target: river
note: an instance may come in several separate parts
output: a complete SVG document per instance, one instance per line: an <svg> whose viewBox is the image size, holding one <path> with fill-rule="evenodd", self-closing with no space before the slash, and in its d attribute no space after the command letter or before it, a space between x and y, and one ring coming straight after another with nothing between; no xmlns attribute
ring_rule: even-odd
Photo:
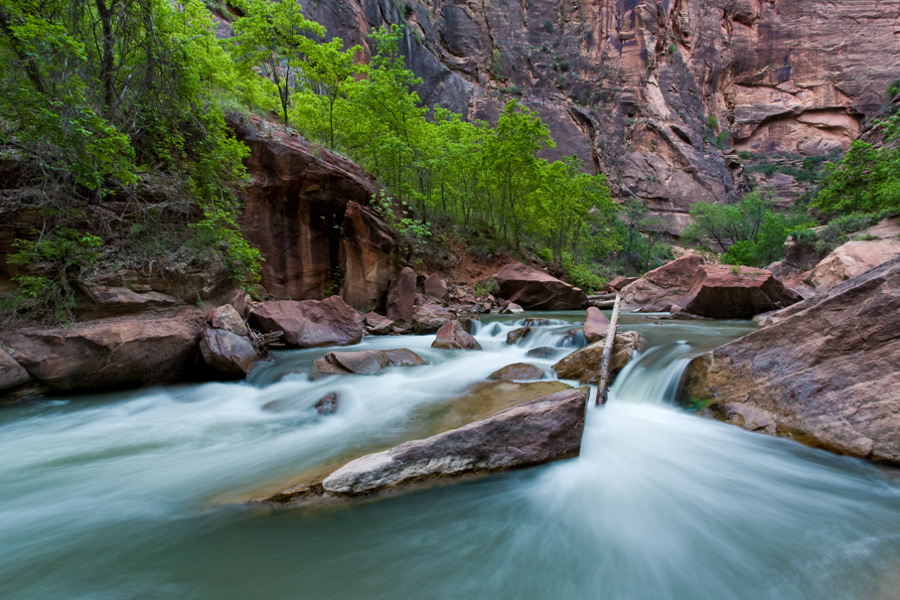
<svg viewBox="0 0 900 600"><path fill-rule="evenodd" d="M301 598L321 599L422 598L696 600L745 599L895 599L900 588L900 480L896 471L700 418L672 405L680 373L689 358L752 330L743 322L655 322L625 314L622 327L642 331L649 347L621 373L604 408L589 406L581 455L575 459L365 503L277 510L244 502L296 483L297 474L427 434L447 401L503 365L525 360L546 369L573 347L563 347L554 359L525 358L528 348L560 344L560 332L584 313L554 313L552 327L542 328L519 347L503 343L521 316L490 319L477 332L483 352L432 350L432 336L370 337L352 349L407 347L421 354L429 365L391 370L383 375L306 381L310 361L328 350L282 351L244 382L176 386L118 393L46 399L0 407L0 598L5 600L234 599ZM328 391L338 391L342 400L337 414L319 418L312 405Z"/></svg>

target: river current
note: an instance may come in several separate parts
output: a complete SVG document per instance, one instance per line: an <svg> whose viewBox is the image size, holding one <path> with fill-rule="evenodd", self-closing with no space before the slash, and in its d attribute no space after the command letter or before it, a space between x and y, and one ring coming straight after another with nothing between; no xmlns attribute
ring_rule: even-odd
<svg viewBox="0 0 900 600"><path fill-rule="evenodd" d="M506 333L520 324L520 316L485 320L476 333L482 352L433 350L433 336L371 337L351 349L408 347L424 356L427 366L392 369L382 375L306 380L311 361L330 349L279 352L244 382L176 386L110 394L50 398L0 407L0 598L5 600L196 599L553 599L586 598L635 600L806 599L897 599L900 586L900 481L898 472L701 418L672 405L681 371L691 357L753 330L744 322L655 322L626 314L621 328L642 331L648 346L618 377L605 408L588 407L581 455L574 459L364 503L275 510L245 501L291 486L301 474L432 432L440 407L498 368L521 360L546 368L575 348L561 334L584 313L553 313L554 321L516 346L505 345ZM329 391L341 394L337 414L320 418L312 406ZM557 347L554 358L527 358L526 351L537 346Z"/></svg>

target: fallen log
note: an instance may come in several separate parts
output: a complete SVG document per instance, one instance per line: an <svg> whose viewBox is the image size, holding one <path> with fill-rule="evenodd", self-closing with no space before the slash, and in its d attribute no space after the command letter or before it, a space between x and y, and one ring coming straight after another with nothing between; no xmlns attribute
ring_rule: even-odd
<svg viewBox="0 0 900 600"><path fill-rule="evenodd" d="M605 404L607 399L610 375L610 366L611 356L617 329L617 322L619 314L620 304L620 296L616 296L612 314L608 328L605 341L600 370L600 380L595 405L599 406Z"/></svg>

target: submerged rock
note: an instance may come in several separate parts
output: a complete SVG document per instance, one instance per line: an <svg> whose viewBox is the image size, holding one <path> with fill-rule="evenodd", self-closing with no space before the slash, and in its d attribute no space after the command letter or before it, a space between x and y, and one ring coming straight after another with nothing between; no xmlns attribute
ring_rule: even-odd
<svg viewBox="0 0 900 600"><path fill-rule="evenodd" d="M499 471L534 465L579 455L587 395L583 390L573 389L559 392L503 411L492 416L425 439L408 442L386 451L373 454L354 460L325 478L321 486L326 492L339 495L363 495L428 480L456 477L467 474Z"/></svg>
<svg viewBox="0 0 900 600"><path fill-rule="evenodd" d="M284 331L283 340L286 345L299 348L333 345L346 345L358 343L362 339L363 329L363 318L337 295L321 300L260 302L252 307L249 321L262 332Z"/></svg>
<svg viewBox="0 0 900 600"><path fill-rule="evenodd" d="M329 352L323 357L314 361L312 370L309 376L310 380L317 380L329 375L347 375L351 374L370 375L381 373L386 368L392 366L415 366L425 364L424 359L414 352L405 348L384 351L372 349L353 352Z"/></svg>
<svg viewBox="0 0 900 600"><path fill-rule="evenodd" d="M688 366L682 400L709 403L708 413L716 418L752 430L765 432L849 455L900 464L900 377L896 366L900 365L900 257L836 287L824 295L813 297L777 313L769 325L697 358Z"/></svg>
<svg viewBox="0 0 900 600"><path fill-rule="evenodd" d="M446 323L437 331L436 338L432 344L432 348L447 349L476 350L482 349L480 345L471 334L468 333L459 322L454 320Z"/></svg>
<svg viewBox="0 0 900 600"><path fill-rule="evenodd" d="M506 366L489 375L487 379L505 381L528 380L541 380L546 374L542 368L526 363L515 363Z"/></svg>
<svg viewBox="0 0 900 600"><path fill-rule="evenodd" d="M317 401L314 408L320 416L325 416L333 414L337 409L339 405L339 395L335 392L330 392Z"/></svg>
<svg viewBox="0 0 900 600"><path fill-rule="evenodd" d="M596 383L600 376L600 369L605 340L601 340L585 347L565 357L552 367L561 379L575 379L582 383ZM616 334L613 344L610 366L610 372L614 377L631 359L636 351L640 350L643 340L641 334L635 331L628 331Z"/></svg>
<svg viewBox="0 0 900 600"><path fill-rule="evenodd" d="M540 347L534 348L525 353L527 357L538 358L551 358L559 354L561 351L559 348L544 346Z"/></svg>
<svg viewBox="0 0 900 600"><path fill-rule="evenodd" d="M528 310L576 310L582 308L588 300L583 291L543 272L519 263L505 266L496 276L496 280L499 285L498 297L505 299Z"/></svg>

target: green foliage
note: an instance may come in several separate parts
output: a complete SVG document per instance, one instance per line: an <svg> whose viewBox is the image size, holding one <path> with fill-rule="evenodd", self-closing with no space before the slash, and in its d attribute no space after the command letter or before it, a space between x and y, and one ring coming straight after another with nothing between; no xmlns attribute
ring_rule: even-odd
<svg viewBox="0 0 900 600"><path fill-rule="evenodd" d="M499 285L495 279L491 279L489 280L477 283L475 289L475 296L478 298L484 298L490 295L496 295L499 291Z"/></svg>
<svg viewBox="0 0 900 600"><path fill-rule="evenodd" d="M690 212L693 222L682 234L686 239L712 244L725 252L721 261L730 264L763 267L784 257L784 242L790 232L808 227L812 222L804 215L785 215L774 210L774 200L752 192L737 204L729 205L701 201L693 205Z"/></svg>
<svg viewBox="0 0 900 600"><path fill-rule="evenodd" d="M886 90L885 95L886 101L891 101L900 91L900 79L897 79L890 84Z"/></svg>
<svg viewBox="0 0 900 600"><path fill-rule="evenodd" d="M549 20L545 20L543 27L546 32L552 34L554 31L554 25L552 21L552 20L547 19Z"/></svg>
<svg viewBox="0 0 900 600"><path fill-rule="evenodd" d="M826 214L833 215L857 212L877 212L883 210L900 210L900 149L889 146L878 148L857 139L852 144L842 160L825 166L822 188L812 203L812 207ZM888 129L889 140L896 139L900 130L892 116Z"/></svg>
<svg viewBox="0 0 900 600"><path fill-rule="evenodd" d="M707 122L707 127L713 130L718 129L719 125L718 118L714 115L709 115Z"/></svg>
<svg viewBox="0 0 900 600"><path fill-rule="evenodd" d="M608 282L593 272L590 265L583 263L579 263L575 262L571 254L565 251L562 257L562 265L566 273L571 284L582 289L587 293L591 293L601 289Z"/></svg>

